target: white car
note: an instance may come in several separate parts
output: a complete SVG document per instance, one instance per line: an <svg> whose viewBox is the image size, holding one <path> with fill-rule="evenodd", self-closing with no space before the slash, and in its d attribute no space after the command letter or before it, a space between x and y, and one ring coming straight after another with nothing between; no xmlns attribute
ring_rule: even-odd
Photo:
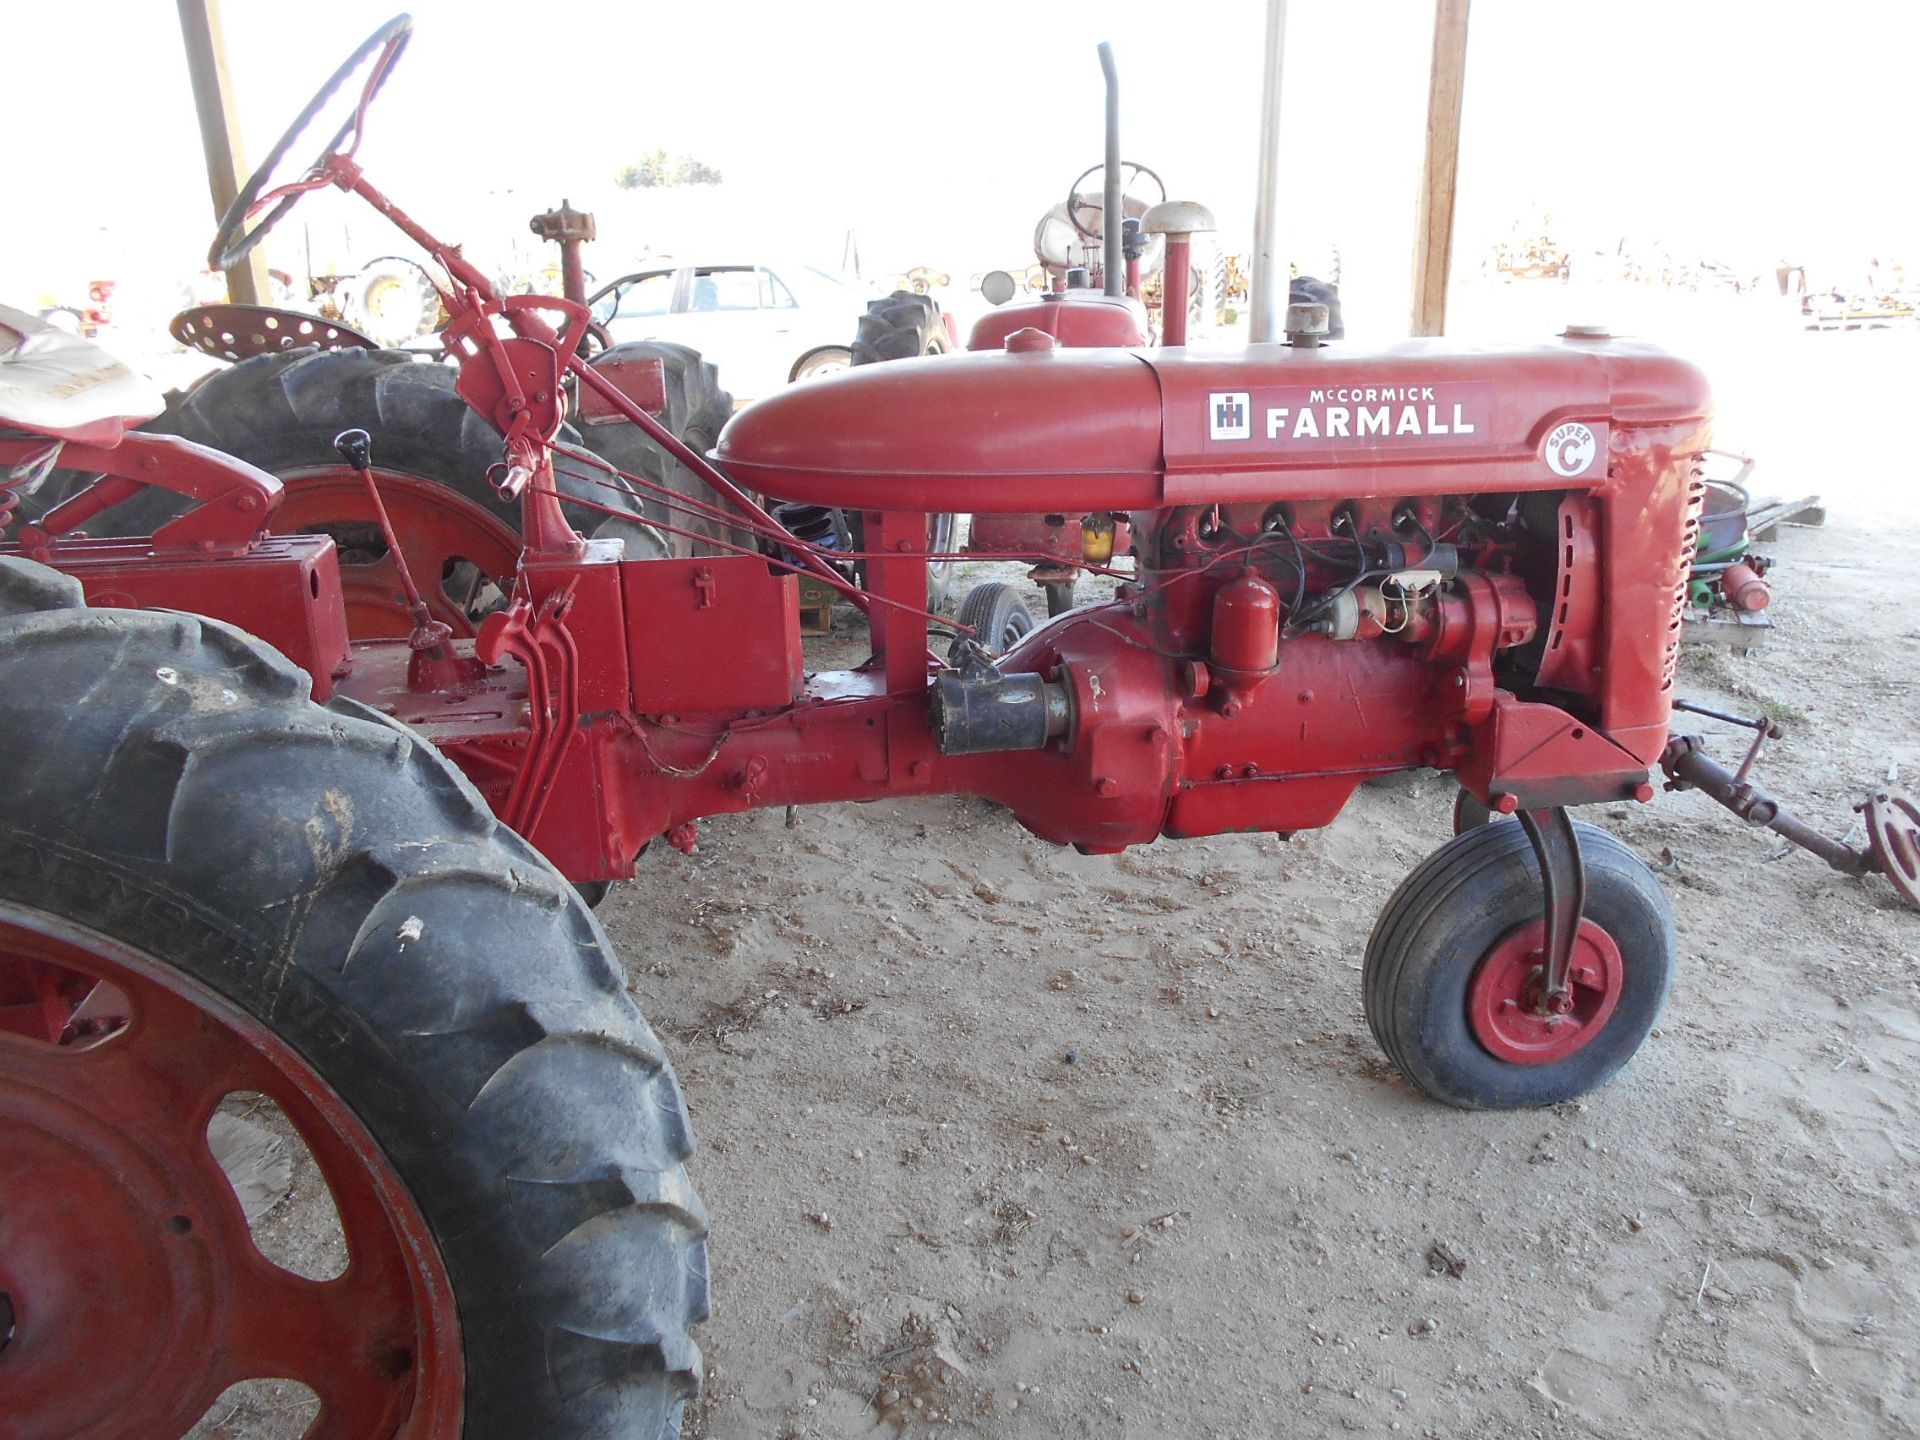
<svg viewBox="0 0 1920 1440"><path fill-rule="evenodd" d="M790 383L849 367L852 359L851 344L870 295L829 271L806 265L726 264L698 265L662 260L601 287L588 301L593 314L617 343L648 338L689 345L718 367L721 380L739 402L769 394Z"/></svg>

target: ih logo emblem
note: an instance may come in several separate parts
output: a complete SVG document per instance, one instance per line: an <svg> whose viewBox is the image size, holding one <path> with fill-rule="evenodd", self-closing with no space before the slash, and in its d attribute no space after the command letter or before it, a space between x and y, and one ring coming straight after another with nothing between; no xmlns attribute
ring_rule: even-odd
<svg viewBox="0 0 1920 1440"><path fill-rule="evenodd" d="M1216 392L1209 395L1210 420L1209 433L1211 439L1248 439L1251 435L1251 409L1249 392L1222 393Z"/></svg>

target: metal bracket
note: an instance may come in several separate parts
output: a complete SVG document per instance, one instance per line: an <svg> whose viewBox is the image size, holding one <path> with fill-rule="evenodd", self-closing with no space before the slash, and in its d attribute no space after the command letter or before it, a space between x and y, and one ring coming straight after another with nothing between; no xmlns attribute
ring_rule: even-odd
<svg viewBox="0 0 1920 1440"><path fill-rule="evenodd" d="M1537 1005L1542 1015L1564 1015L1574 1007L1570 984L1571 962L1583 914L1586 887L1583 863L1572 818L1564 807L1518 811L1518 817L1539 861L1544 895L1545 925L1545 971Z"/></svg>

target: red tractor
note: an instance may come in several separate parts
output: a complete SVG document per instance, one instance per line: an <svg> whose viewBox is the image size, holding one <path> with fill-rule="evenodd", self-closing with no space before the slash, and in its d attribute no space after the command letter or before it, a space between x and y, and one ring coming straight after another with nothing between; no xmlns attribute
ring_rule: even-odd
<svg viewBox="0 0 1920 1440"><path fill-rule="evenodd" d="M861 369L761 401L700 456L577 354L587 313L565 298L508 296L376 190L354 158L369 103L408 40L404 17L375 33L309 106L222 223L213 263L230 266L307 192L331 184L363 197L429 254L443 276L459 398L500 437L491 483L519 505L523 542L506 604L457 638L385 518L382 460L360 428L337 437L342 462L365 489L407 606L407 634L350 642L335 537L269 533L285 492L271 474L176 437L129 430L158 400L85 342L0 314L0 465L16 493L55 463L103 477L22 526L0 560L0 741L11 800L0 820L0 1383L12 1435L180 1434L231 1381L273 1375L311 1386L325 1436L672 1435L702 1372L689 1329L706 1315L705 1218L682 1167L692 1142L672 1070L631 1002L581 891L626 876L653 841L689 846L700 818L754 807L951 792L995 798L1035 834L1097 854L1169 837L1324 826L1366 778L1424 765L1453 770L1473 804L1521 823L1471 825L1412 872L1366 944L1363 1004L1377 1039L1414 1087L1457 1107L1550 1105L1593 1089L1630 1060L1661 1012L1677 953L1665 896L1625 845L1570 818L1575 805L1648 799L1664 752L1709 405L1699 372L1649 346L1590 333L1505 352L1417 341L1364 352L1297 342L1219 354L1067 347L1029 326L995 352ZM1042 624L996 662L962 634L945 660L929 650L928 514L1126 513L1137 558L1118 598ZM306 1280L264 1259L205 1137L214 1111L237 1095L270 1096L309 1144L337 1205L350 1262L334 1280ZM568 375L712 487L705 502L561 442ZM796 629L796 571L843 590L870 615L873 656L851 672L808 673ZM748 491L860 514L867 588L773 521ZM583 536L572 512L628 519L636 486L718 553L630 558L622 534ZM371 64L356 110L299 178L269 189L273 169L341 83ZM91 516L155 488L195 503L140 540L83 538ZM555 482L561 452L601 477L606 504Z"/></svg>

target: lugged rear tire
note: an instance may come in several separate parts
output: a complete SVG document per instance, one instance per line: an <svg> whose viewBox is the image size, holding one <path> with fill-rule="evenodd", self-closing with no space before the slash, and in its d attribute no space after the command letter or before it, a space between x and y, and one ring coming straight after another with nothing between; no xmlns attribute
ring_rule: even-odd
<svg viewBox="0 0 1920 1440"><path fill-rule="evenodd" d="M215 373L170 402L165 412L141 428L182 437L232 455L282 478L288 491L271 529L331 534L339 547L353 638L404 637L410 628L396 576L359 478L333 448L334 436L352 427L368 430L392 523L431 612L458 636L470 635L485 614L504 605L518 561L522 506L495 493L487 473L501 458L501 435L457 394L453 368L418 361L404 352L303 349L252 358ZM665 552L661 537L646 524L638 495L599 468L556 454L555 481L568 521L585 535L624 539L632 559ZM148 487L90 522L88 532L101 536L146 536L191 504L172 492ZM53 479L34 503L39 512L95 477L69 474ZM561 442L581 443L571 427L562 427Z"/></svg>
<svg viewBox="0 0 1920 1440"><path fill-rule="evenodd" d="M0 900L126 945L223 997L287 1042L365 1126L427 1224L455 1293L465 1365L464 1437L673 1437L702 1372L690 1331L709 1311L705 1217L683 1168L694 1147L678 1083L656 1039L627 995L604 932L564 879L524 841L497 823L458 770L405 728L346 699L313 705L307 676L267 646L220 622L169 612L86 609L72 580L19 559L0 558L0 745L8 803L0 809Z"/></svg>
<svg viewBox="0 0 1920 1440"><path fill-rule="evenodd" d="M854 366L948 353L950 346L937 302L927 296L897 289L890 296L868 302L867 313L860 318L852 352ZM938 554L958 551L965 531L959 515L939 512L929 519L929 549ZM950 598L958 572L958 560L929 561L928 570L928 609L937 610ZM849 516L850 525L857 527L859 516ZM862 539L856 531L855 546L861 549Z"/></svg>
<svg viewBox="0 0 1920 1440"><path fill-rule="evenodd" d="M898 289L887 297L869 301L866 314L860 319L852 348L854 365L948 353L951 347L938 304L931 297Z"/></svg>
<svg viewBox="0 0 1920 1440"><path fill-rule="evenodd" d="M720 431L733 412L733 397L720 383L717 367L688 346L656 339L618 343L593 359L596 366L622 360L653 359L661 362L667 409L661 423L694 452L703 456L715 446ZM621 469L667 487L676 494L725 510L728 504L684 466L670 457L635 425L620 423L580 426L584 445ZM751 533L698 514L670 509L662 497L642 489L640 500L646 516L653 523L693 532L692 536L664 532L670 554L680 557L717 552L704 541L716 539L751 548L755 542Z"/></svg>
<svg viewBox="0 0 1920 1440"><path fill-rule="evenodd" d="M342 430L361 427L371 434L375 467L435 481L517 533L520 525L520 502L501 500L487 480L488 469L501 458L500 434L454 391L457 372L450 366L423 362L403 351L317 350L309 348L255 357L214 373L170 402L165 412L139 428L207 445L282 477L305 469L346 467L331 443ZM581 501L639 514L638 501L607 483L603 471L563 459L556 465L556 481L569 522L590 535L611 517ZM90 534L120 536L149 534L191 504L173 493L149 487L88 524ZM566 428L560 439L578 445L581 437Z"/></svg>

